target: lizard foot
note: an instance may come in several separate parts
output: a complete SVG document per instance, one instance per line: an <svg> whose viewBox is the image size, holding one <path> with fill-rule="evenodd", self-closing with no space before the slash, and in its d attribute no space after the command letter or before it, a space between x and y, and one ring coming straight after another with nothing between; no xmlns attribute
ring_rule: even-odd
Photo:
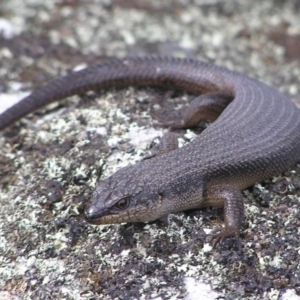
<svg viewBox="0 0 300 300"><path fill-rule="evenodd" d="M212 242L212 247L215 248L217 244L222 244L226 238L235 237L236 242L238 247L240 248L241 247L240 243L239 234L239 230L236 230L236 228L226 228L225 230L221 231L221 229L217 229L216 231L220 231L221 232L212 235L212 239L211 244Z"/></svg>

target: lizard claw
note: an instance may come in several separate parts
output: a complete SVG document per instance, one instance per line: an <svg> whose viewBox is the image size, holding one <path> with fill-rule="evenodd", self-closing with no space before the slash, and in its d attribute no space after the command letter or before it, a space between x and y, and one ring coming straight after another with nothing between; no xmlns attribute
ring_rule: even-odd
<svg viewBox="0 0 300 300"><path fill-rule="evenodd" d="M212 239L211 244L212 242L212 247L215 248L217 244L223 244L224 240L230 237L235 237L237 244L239 244L239 232L234 228L226 228L226 229L222 231L219 228L215 231L220 231L222 232L217 233L212 235Z"/></svg>

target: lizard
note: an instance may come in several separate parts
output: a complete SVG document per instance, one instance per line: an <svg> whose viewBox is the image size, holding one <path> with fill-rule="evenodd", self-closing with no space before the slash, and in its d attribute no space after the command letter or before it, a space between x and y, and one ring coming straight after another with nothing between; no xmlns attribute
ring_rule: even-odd
<svg viewBox="0 0 300 300"><path fill-rule="evenodd" d="M232 236L238 241L244 217L244 198L242 191L256 183L278 174L293 166L299 158L300 144L300 112L293 102L285 95L273 88L256 80L219 66L191 59L183 59L168 57L143 57L137 58L114 59L92 66L57 79L36 90L0 115L0 131L29 113L51 102L60 100L71 95L101 88L135 86L153 86L183 90L198 95L183 112L180 119L162 123L172 129L192 127L204 118L213 121L196 139L179 149L171 132L167 133L162 139L164 146L158 154L132 165L122 168L109 177L100 181L92 195L92 199L85 209L84 217L87 222L95 225L132 222L145 222L152 221L173 213L210 206L224 207L225 228L213 235L214 245Z"/></svg>

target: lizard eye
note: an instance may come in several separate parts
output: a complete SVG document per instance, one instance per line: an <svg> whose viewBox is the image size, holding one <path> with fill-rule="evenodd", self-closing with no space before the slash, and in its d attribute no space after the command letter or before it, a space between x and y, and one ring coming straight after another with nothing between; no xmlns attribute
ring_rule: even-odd
<svg viewBox="0 0 300 300"><path fill-rule="evenodd" d="M127 208L130 202L129 198L124 198L120 200L114 205L118 208L118 209L123 210Z"/></svg>

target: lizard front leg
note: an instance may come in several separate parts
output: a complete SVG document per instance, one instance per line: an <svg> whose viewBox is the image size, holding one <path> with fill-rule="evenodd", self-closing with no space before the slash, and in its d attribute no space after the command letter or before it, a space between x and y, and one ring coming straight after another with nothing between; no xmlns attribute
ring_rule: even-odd
<svg viewBox="0 0 300 300"><path fill-rule="evenodd" d="M214 248L218 242L222 243L224 239L230 237L234 237L238 242L239 238L239 235L243 220L244 220L244 201L243 196L241 191L232 186L228 185L214 185L207 188L204 193L203 198L204 199L203 206L224 207L224 212L225 230L224 230L217 234L213 235L213 246Z"/></svg>

